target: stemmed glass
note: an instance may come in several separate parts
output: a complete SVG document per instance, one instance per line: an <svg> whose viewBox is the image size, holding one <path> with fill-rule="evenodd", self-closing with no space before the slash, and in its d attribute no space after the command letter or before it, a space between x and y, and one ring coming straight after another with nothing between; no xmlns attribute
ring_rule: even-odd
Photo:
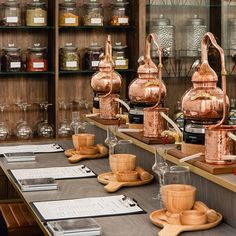
<svg viewBox="0 0 236 236"><path fill-rule="evenodd" d="M153 166L152 167L152 171L157 175L159 182L160 188L163 184L163 176L165 172L169 170L169 167L167 163L162 156L160 156L158 152L158 148L155 148L155 162ZM157 195L152 198L155 200L161 200L161 195L159 190L157 194Z"/></svg>
<svg viewBox="0 0 236 236"><path fill-rule="evenodd" d="M69 137L71 134L71 129L70 124L69 124L67 119L66 116L67 109L71 107L72 103L72 102L59 101L59 107L62 111L62 117L60 126L58 130L58 135L61 137Z"/></svg>
<svg viewBox="0 0 236 236"><path fill-rule="evenodd" d="M23 111L23 117L18 123L16 130L16 135L18 139L22 139L26 140L31 138L32 136L32 130L28 124L27 121L26 116L27 118L27 108L32 105L25 102L20 102L15 104L19 106L18 107Z"/></svg>
<svg viewBox="0 0 236 236"><path fill-rule="evenodd" d="M38 133L40 137L48 138L52 138L54 134L54 130L52 125L50 123L49 125L48 118L48 107L51 106L52 106L52 104L47 102L43 102L45 103L41 103L40 106L41 104L44 110L44 121L41 123L39 125Z"/></svg>
<svg viewBox="0 0 236 236"><path fill-rule="evenodd" d="M9 130L7 125L4 121L3 116L4 111L7 106L4 104L0 104L1 115L0 120L0 140L6 140L9 134Z"/></svg>
<svg viewBox="0 0 236 236"><path fill-rule="evenodd" d="M132 140L118 140L115 134L116 130L117 130L117 126L107 126L107 136L105 140L105 144L109 147L109 155L110 155L114 154L115 147L116 145L120 145L131 144L132 142Z"/></svg>

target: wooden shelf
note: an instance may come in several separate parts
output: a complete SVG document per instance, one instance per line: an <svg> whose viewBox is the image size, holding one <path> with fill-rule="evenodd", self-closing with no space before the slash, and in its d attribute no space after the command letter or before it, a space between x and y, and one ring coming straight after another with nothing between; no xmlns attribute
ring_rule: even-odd
<svg viewBox="0 0 236 236"><path fill-rule="evenodd" d="M66 30L102 30L100 29L105 30L135 30L135 27L133 26L115 26L105 25L103 26L63 26L59 27L60 32L61 31Z"/></svg>
<svg viewBox="0 0 236 236"><path fill-rule="evenodd" d="M53 26L0 26L0 30L47 30L56 29Z"/></svg>
<svg viewBox="0 0 236 236"><path fill-rule="evenodd" d="M50 71L44 72L32 72L23 71L19 72L0 72L0 75L13 76L17 76L26 75L24 76L31 75L35 75L33 76L40 75L53 75L56 73L54 72L48 72Z"/></svg>
<svg viewBox="0 0 236 236"><path fill-rule="evenodd" d="M69 75L73 74L77 75L75 74L92 74L98 72L95 70L80 70L78 71L59 71L60 76L61 75L64 75L69 74ZM120 69L116 70L118 73L132 73L136 71L133 69L129 69L119 70Z"/></svg>

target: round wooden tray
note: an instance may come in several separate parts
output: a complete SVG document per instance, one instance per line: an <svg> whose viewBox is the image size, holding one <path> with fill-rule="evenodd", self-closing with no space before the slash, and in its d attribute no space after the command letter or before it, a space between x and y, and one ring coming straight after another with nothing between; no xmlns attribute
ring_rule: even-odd
<svg viewBox="0 0 236 236"><path fill-rule="evenodd" d="M166 213L166 209L160 209L150 213L149 217L152 223L157 226L163 228L159 233L158 235L161 236L176 236L182 232L185 231L193 231L209 229L214 227L220 223L223 217L222 216L220 213L217 213L218 217L216 221L211 223L207 223L202 225L193 225L195 226L187 225L175 225L170 224L165 221L161 219L164 214L165 217Z"/></svg>
<svg viewBox="0 0 236 236"><path fill-rule="evenodd" d="M153 177L153 175L150 175L150 178L146 180L140 180L142 179L132 182L118 182L115 175L114 176L113 172L108 172L106 173L100 174L97 178L100 183L105 184L105 187L106 191L110 192L114 192L120 189L121 187L126 186L130 187L133 186L138 186L146 184L152 181Z"/></svg>

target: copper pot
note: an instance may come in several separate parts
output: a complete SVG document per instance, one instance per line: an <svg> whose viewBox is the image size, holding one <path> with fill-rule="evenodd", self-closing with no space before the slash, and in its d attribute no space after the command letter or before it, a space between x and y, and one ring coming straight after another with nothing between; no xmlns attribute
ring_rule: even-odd
<svg viewBox="0 0 236 236"><path fill-rule="evenodd" d="M151 43L152 39L157 46L156 39L157 38L156 34L152 33L147 36L146 41L146 46L145 57L141 64L138 68L138 78L134 79L129 86L129 88L128 95L131 102L140 103L155 103L159 101L159 96L161 97L161 101L163 101L166 95L166 88L162 80L161 81L162 65L160 60L158 68L153 61L152 62L150 55ZM158 52L161 53L161 52L158 46Z"/></svg>
<svg viewBox="0 0 236 236"><path fill-rule="evenodd" d="M233 156L234 155L236 160L236 145L235 145L233 140L231 137L236 135L236 126L234 126L222 125L222 126L214 128L207 127L205 131L205 160L207 163L218 164L230 164L235 163Z"/></svg>
<svg viewBox="0 0 236 236"><path fill-rule="evenodd" d="M119 110L119 102L115 101L116 98L119 98L119 95L117 94L111 94L107 96L99 96L100 110L100 118L103 119L117 119L116 115L118 114Z"/></svg>
<svg viewBox="0 0 236 236"><path fill-rule="evenodd" d="M209 38L213 45L220 51L221 55L221 59L224 65L224 57L222 53L223 51L216 42L214 36L210 33L206 33L202 39L201 48L202 53L201 64L197 69L197 70L192 77L193 87L186 91L182 98L182 110L185 118L195 120L193 119L200 120L216 119L220 120L223 116L223 91L217 87L217 83L218 79L216 74L214 70L210 66L208 62L207 53L207 39ZM229 105L229 101L226 97L226 105L228 110Z"/></svg>
<svg viewBox="0 0 236 236"><path fill-rule="evenodd" d="M100 94L111 93L119 93L121 87L122 79L121 77L114 69L115 66L112 59L112 49L110 36L108 35L105 45L105 53L101 60L99 64L99 71L95 73L92 77L91 82L91 86L94 91L95 92Z"/></svg>
<svg viewBox="0 0 236 236"><path fill-rule="evenodd" d="M153 138L161 137L161 133L165 130L167 129L167 121L162 117L161 112L165 113L167 115L169 111L169 109L167 108L162 108L158 107L158 108L151 109L153 108L145 108L144 111L144 136L147 137L155 137Z"/></svg>

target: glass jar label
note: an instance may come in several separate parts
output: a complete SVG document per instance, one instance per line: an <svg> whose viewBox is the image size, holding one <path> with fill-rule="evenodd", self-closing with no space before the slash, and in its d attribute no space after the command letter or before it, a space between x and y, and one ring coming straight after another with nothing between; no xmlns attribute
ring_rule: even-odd
<svg viewBox="0 0 236 236"><path fill-rule="evenodd" d="M33 62L33 68L44 68L44 62Z"/></svg>
<svg viewBox="0 0 236 236"><path fill-rule="evenodd" d="M17 23L18 21L18 17L6 17L6 22L9 23Z"/></svg>
<svg viewBox="0 0 236 236"><path fill-rule="evenodd" d="M66 67L77 67L77 61L67 61L66 63Z"/></svg>
<svg viewBox="0 0 236 236"><path fill-rule="evenodd" d="M115 65L118 66L122 66L126 65L126 60L122 59L124 60L119 59L121 60L115 60Z"/></svg>
<svg viewBox="0 0 236 236"><path fill-rule="evenodd" d="M102 19L100 18L91 18L91 23L94 24L101 24L102 23Z"/></svg>
<svg viewBox="0 0 236 236"><path fill-rule="evenodd" d="M128 24L128 18L118 18L118 23L124 24Z"/></svg>
<svg viewBox="0 0 236 236"><path fill-rule="evenodd" d="M35 17L34 19L34 23L45 23L45 19L42 17Z"/></svg>
<svg viewBox="0 0 236 236"><path fill-rule="evenodd" d="M97 67L99 65L99 61L92 61L92 67Z"/></svg>
<svg viewBox="0 0 236 236"><path fill-rule="evenodd" d="M67 24L76 23L76 19L74 18L65 18L65 24Z"/></svg>
<svg viewBox="0 0 236 236"><path fill-rule="evenodd" d="M10 68L21 68L21 62L11 62L10 64Z"/></svg>

